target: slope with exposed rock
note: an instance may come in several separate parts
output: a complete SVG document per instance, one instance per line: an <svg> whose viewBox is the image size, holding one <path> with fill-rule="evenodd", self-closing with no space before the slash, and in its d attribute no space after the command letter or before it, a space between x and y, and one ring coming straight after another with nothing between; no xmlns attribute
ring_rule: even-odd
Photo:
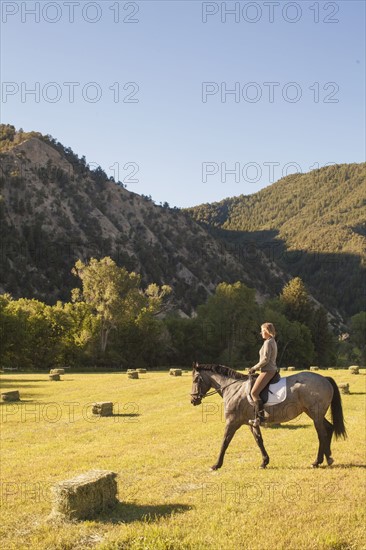
<svg viewBox="0 0 366 550"><path fill-rule="evenodd" d="M11 126L3 126L0 154L1 167L0 190L1 195L0 208L2 239L2 252L0 266L0 288L2 292L9 292L15 297L34 297L50 303L70 299L70 291L78 282L70 273L77 258L85 260L92 257L110 256L129 270L141 273L144 285L153 282L172 285L174 293L174 307L190 315L198 304L203 302L220 281L233 282L239 280L256 289L259 300L279 290L287 279L282 272L272 273L270 263L260 251L253 255L240 253L212 235L192 219L190 215L175 208L157 206L149 199L126 190L122 185L108 178L101 168L90 170L83 156L80 160L72 151L50 137L35 133L25 134L13 132Z"/></svg>

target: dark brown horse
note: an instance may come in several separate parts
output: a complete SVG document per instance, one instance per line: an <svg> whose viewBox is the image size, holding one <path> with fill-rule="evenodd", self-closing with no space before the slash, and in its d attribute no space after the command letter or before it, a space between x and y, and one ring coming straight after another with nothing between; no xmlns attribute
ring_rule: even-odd
<svg viewBox="0 0 366 550"><path fill-rule="evenodd" d="M331 453L331 440L334 431L336 437L347 438L343 415L341 399L337 385L331 377L324 377L316 373L305 371L286 377L287 395L283 402L275 405L265 406L266 423L280 423L292 420L304 412L312 419L318 435L319 445L317 457L311 467L317 467L322 464L325 456L329 466L334 462ZM219 365L200 365L196 364L193 368L193 379L191 395L191 404L199 405L210 389L215 389L210 395L217 392L223 398L226 424L224 437L218 459L211 469L216 470L222 466L225 453L228 446L238 428L254 417L254 409L247 399L250 388L250 377L225 366ZM262 461L261 468L265 468L269 462L269 457L264 446L260 429L249 426L262 454ZM324 418L329 407L331 407L332 424Z"/></svg>

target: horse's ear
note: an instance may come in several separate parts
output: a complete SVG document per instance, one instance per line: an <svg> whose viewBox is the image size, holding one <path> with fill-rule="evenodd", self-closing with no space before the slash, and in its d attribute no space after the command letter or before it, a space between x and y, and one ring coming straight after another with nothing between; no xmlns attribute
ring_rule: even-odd
<svg viewBox="0 0 366 550"><path fill-rule="evenodd" d="M199 365L197 361L196 363L195 360L192 364L192 369L195 369Z"/></svg>

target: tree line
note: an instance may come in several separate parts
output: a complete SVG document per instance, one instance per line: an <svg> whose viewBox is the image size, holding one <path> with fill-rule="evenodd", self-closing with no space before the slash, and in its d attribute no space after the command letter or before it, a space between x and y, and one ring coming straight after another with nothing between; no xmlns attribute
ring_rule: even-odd
<svg viewBox="0 0 366 550"><path fill-rule="evenodd" d="M302 280L297 277L287 283L278 297L266 301L260 306L255 300L255 290L240 282L232 284L221 282L213 294L197 308L196 316L183 318L176 312L170 311L172 294L170 286L153 284L142 289L140 276L116 265L110 257L99 260L92 258L87 264L78 259L72 271L79 281L79 287L72 291L70 303L58 302L54 305L48 305L38 300L22 298L15 301L9 294L0 295L0 367L26 370L45 369L63 366L88 369L96 367L108 369L138 367L156 368L175 365L190 366L192 361L220 363L239 369L247 368L257 361L261 340L258 327L265 321L274 322L278 333L278 365L283 368L292 365L300 369L315 365L323 367L365 363L365 341L366 313L362 312L352 317L350 334L335 335L329 324L326 311L312 302Z"/></svg>

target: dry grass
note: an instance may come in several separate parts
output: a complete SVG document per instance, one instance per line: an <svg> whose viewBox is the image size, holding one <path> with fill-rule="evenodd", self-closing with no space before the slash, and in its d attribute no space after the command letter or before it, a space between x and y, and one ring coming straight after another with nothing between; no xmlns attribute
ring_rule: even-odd
<svg viewBox="0 0 366 550"><path fill-rule="evenodd" d="M141 374L139 380L129 380L125 374L67 374L57 385L48 380L47 375L1 374L2 390L20 389L22 403L1 403L0 410L2 423L1 460L2 541L5 549L67 550L74 549L123 550L127 549L162 550L250 549L273 550L357 550L365 548L364 488L365 474L365 370L356 376L334 370L328 373L339 382L349 382L351 394L342 396L349 440L333 442L334 467L309 468L316 455L317 437L310 420L304 415L281 427L262 430L271 461L267 471L259 471L260 453L247 427L241 428L230 445L223 468L215 473L208 471L218 455L224 427L220 397L209 397L210 410L189 405L190 375L171 377L166 372ZM91 469L105 469L117 472L120 504L111 512L93 521L50 525L46 519L52 507L50 487L56 482L73 477ZM93 417L91 410L93 402L113 399L115 417Z"/></svg>

